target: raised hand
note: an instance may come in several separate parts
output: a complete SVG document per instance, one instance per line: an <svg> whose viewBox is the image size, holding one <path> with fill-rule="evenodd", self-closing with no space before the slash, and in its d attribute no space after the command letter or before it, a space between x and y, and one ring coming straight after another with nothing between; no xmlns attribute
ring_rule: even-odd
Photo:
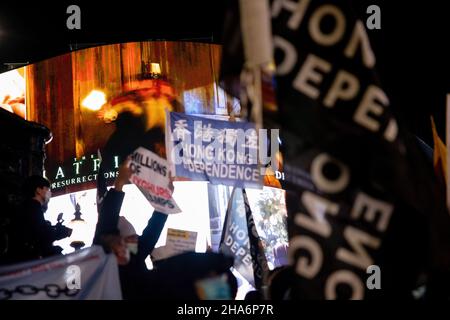
<svg viewBox="0 0 450 320"><path fill-rule="evenodd" d="M123 162L119 168L118 176L117 177L114 184L114 188L118 191L122 191L123 185L124 185L129 182L130 179L132 174L132 170L130 168L131 157L129 155L126 160Z"/></svg>

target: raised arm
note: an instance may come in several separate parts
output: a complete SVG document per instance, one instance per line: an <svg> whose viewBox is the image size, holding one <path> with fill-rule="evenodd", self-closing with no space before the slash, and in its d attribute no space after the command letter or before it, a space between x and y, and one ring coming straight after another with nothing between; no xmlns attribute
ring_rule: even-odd
<svg viewBox="0 0 450 320"><path fill-rule="evenodd" d="M153 250L160 236L166 222L168 215L155 210L147 225L142 234L139 238L139 242L138 253L141 259L145 260L145 259Z"/></svg>
<svg viewBox="0 0 450 320"><path fill-rule="evenodd" d="M100 236L108 234L118 234L118 229L117 227L121 208L125 194L122 190L124 185L128 182L131 175L131 171L129 167L129 158L119 167L119 173L114 183L114 188L110 188L104 200L99 211L99 215L94 238L94 244L100 244Z"/></svg>

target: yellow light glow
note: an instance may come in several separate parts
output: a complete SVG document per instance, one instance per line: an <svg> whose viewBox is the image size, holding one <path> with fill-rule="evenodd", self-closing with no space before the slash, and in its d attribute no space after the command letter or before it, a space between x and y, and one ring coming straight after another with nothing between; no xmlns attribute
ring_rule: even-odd
<svg viewBox="0 0 450 320"><path fill-rule="evenodd" d="M161 71L159 63L151 63L151 72L155 74L161 74Z"/></svg>
<svg viewBox="0 0 450 320"><path fill-rule="evenodd" d="M106 102L106 97L104 92L97 90L92 90L86 98L82 101L81 105L86 108L93 111L97 111L101 109L101 108Z"/></svg>

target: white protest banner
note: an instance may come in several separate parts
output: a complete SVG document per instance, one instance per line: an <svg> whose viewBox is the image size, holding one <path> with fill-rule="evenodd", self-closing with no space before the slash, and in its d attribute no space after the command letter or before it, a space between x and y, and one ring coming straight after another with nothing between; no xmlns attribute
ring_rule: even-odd
<svg viewBox="0 0 450 320"><path fill-rule="evenodd" d="M197 239L197 232L188 231L168 228L167 231L166 245L154 249L152 253L153 260L158 260L163 259L187 252L191 252L195 251Z"/></svg>
<svg viewBox="0 0 450 320"><path fill-rule="evenodd" d="M170 180L169 167L167 160L165 160L149 150L142 147L140 147L132 153L130 167L133 172L130 181L136 185L150 203L156 210L166 214L172 214L182 212L172 197L173 190L173 186Z"/></svg>
<svg viewBox="0 0 450 320"><path fill-rule="evenodd" d="M118 300L122 299L121 289L116 258L113 254L106 255L100 246L94 246L63 256L58 256L7 266L0 268L0 300L99 300L103 299L110 300Z"/></svg>

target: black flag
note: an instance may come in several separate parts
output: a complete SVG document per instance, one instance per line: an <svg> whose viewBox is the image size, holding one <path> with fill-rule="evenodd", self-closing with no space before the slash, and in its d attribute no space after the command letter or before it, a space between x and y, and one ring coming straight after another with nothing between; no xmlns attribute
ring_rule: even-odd
<svg viewBox="0 0 450 320"><path fill-rule="evenodd" d="M269 269L262 242L258 234L256 226L254 220L252 212L247 196L245 189L243 189L242 192L243 196L246 215L247 229L248 234L250 243L250 253L252 257L252 261L253 271L254 276L255 288L260 290L267 285L267 278L269 271Z"/></svg>
<svg viewBox="0 0 450 320"><path fill-rule="evenodd" d="M427 277L427 295L448 295L450 267L450 217L445 209L444 195L437 190L432 168L417 145L417 140L400 125L389 105L389 100L376 74L376 61L364 23L356 15L349 0L307 0L289 1L271 0L272 36L276 69L276 89L279 125L282 144L284 178L283 187L286 191L290 245L290 260L296 273L290 297L305 299L347 299L412 297L412 290L416 288L422 275ZM242 60L241 56L224 55L223 59Z"/></svg>
<svg viewBox="0 0 450 320"><path fill-rule="evenodd" d="M220 251L225 254L234 257L234 268L254 287L259 290L265 285L265 281L268 271L268 267L261 241L258 235L246 194L244 189L234 188L230 198L225 218L220 247Z"/></svg>

